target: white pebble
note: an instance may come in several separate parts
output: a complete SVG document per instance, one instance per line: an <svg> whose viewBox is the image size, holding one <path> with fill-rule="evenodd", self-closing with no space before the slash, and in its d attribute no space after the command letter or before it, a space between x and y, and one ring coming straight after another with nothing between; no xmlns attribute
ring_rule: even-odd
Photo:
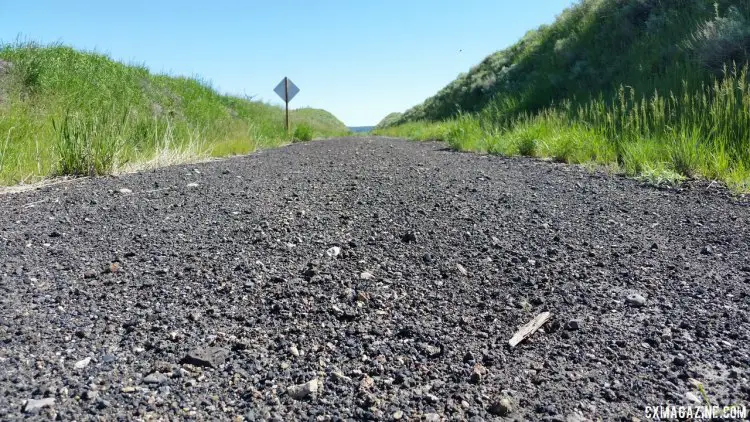
<svg viewBox="0 0 750 422"><path fill-rule="evenodd" d="M81 360L75 363L74 366L75 369L82 369L89 365L90 361L91 361L91 357L87 357L87 358Z"/></svg>

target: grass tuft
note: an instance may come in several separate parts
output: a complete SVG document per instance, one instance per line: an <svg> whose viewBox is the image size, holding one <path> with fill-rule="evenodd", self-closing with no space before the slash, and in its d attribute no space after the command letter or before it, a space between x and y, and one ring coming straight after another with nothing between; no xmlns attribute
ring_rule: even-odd
<svg viewBox="0 0 750 422"><path fill-rule="evenodd" d="M83 175L92 176L108 174L112 172L116 166L123 144L122 133L127 125L127 114L119 120L108 114L103 113L94 116L66 115L61 121L57 122L52 118L52 125L57 137L56 149L59 156L58 164L55 172L59 175Z"/></svg>
<svg viewBox="0 0 750 422"><path fill-rule="evenodd" d="M307 124L303 123L297 126L294 131L293 138L294 142L300 142L311 141L313 138L313 130L311 126Z"/></svg>

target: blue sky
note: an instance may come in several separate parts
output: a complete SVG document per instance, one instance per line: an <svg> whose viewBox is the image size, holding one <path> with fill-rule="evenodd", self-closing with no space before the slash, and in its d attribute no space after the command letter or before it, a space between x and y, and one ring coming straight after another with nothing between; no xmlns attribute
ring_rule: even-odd
<svg viewBox="0 0 750 422"><path fill-rule="evenodd" d="M106 53L119 61L143 63L154 72L204 77L222 92L248 95L277 104L281 103L272 89L286 75L302 90L290 104L293 108L309 106L329 110L350 126L373 125L391 111L402 111L421 102L491 53L512 44L528 30L551 21L574 0L291 0L200 1L180 0L80 1L0 0L0 41L7 42L21 38L45 43L60 42L78 48Z"/></svg>

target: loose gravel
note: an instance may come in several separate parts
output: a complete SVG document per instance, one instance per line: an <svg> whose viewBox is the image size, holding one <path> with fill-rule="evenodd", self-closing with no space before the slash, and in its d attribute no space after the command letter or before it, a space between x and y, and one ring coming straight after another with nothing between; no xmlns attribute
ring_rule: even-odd
<svg viewBox="0 0 750 422"><path fill-rule="evenodd" d="M643 420L645 406L712 404L750 403L750 205L715 185L695 182L679 188L660 188L578 167L520 158L505 158L450 152L443 144L380 138L355 138L311 142L215 162L166 168L125 176L82 180L0 197L0 420L37 419L84 420L429 420ZM552 316L543 326L514 348L507 343L517 330L544 311Z"/></svg>

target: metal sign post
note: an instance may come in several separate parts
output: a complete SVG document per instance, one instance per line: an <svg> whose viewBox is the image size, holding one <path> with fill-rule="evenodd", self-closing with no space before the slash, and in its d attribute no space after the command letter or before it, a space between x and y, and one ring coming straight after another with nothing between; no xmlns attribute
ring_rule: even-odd
<svg viewBox="0 0 750 422"><path fill-rule="evenodd" d="M300 90L288 77L284 77L284 79L278 84L274 90L285 102L285 123L287 134L289 131L289 103L293 98Z"/></svg>

